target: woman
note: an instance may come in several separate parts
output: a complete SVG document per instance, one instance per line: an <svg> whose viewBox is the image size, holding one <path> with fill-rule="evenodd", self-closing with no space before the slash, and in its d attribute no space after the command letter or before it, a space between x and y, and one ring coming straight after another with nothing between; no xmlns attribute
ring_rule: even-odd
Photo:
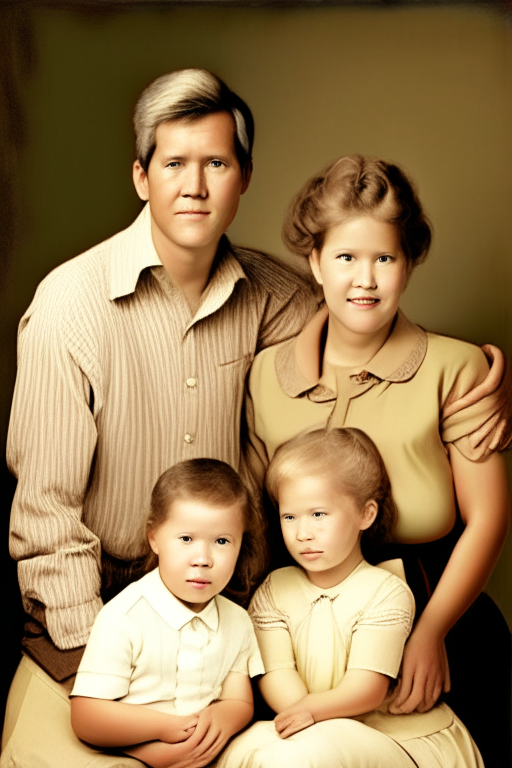
<svg viewBox="0 0 512 768"><path fill-rule="evenodd" d="M397 307L412 270L427 256L432 231L409 179L397 166L378 160L356 156L341 158L305 185L293 202L284 229L285 243L297 254L308 258L314 277L324 290L325 304L299 336L258 354L250 374L247 412L249 431L247 462L258 481L277 447L299 432L324 427L359 427L373 439L384 459L399 512L393 539L401 546L391 554L402 557L417 601L417 622L405 649L402 679L390 710L399 713L430 710L442 692L450 690L450 667L454 692L449 702L469 728L483 754L486 766L506 764L509 690L506 683L498 703L495 687L508 677L502 664L510 664L510 635L499 612L486 596L479 597L498 557L508 526L508 494L504 465L495 450L506 445L506 436L499 429L499 398L493 393L481 398L488 383L488 365L484 353L470 344L429 333L407 320ZM464 653L458 635L469 652L480 654L456 671ZM445 640L450 654L450 665L446 663Z"/></svg>

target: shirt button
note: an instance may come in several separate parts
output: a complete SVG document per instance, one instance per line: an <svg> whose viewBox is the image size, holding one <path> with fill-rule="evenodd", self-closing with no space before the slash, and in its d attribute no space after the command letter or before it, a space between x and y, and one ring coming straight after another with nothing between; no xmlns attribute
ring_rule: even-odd
<svg viewBox="0 0 512 768"><path fill-rule="evenodd" d="M186 383L187 387L192 388L196 386L197 382L197 380L193 377L191 377L186 379Z"/></svg>
<svg viewBox="0 0 512 768"><path fill-rule="evenodd" d="M189 434L187 432L184 437L184 441L189 444L193 442L194 438Z"/></svg>

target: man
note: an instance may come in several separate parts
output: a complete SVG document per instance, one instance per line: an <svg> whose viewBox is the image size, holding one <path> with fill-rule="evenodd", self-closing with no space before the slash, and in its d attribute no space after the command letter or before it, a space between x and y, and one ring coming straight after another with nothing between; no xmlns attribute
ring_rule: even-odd
<svg viewBox="0 0 512 768"><path fill-rule="evenodd" d="M19 366L8 440L8 464L19 480L11 517L11 551L18 564L19 582L28 619L23 645L24 655L11 689L4 728L2 766L67 768L90 764L96 754L74 737L70 727L68 693L92 624L103 602L129 582L146 547L143 523L152 486L162 471L182 459L213 456L239 468L240 419L245 376L257 350L296 334L315 309L314 293L304 279L266 255L232 246L224 235L251 180L253 121L248 106L209 71L189 68L160 77L143 92L134 111L137 152L132 174L138 196L148 203L131 227L54 270L41 284L19 327ZM104 755L100 765L141 765L137 761Z"/></svg>

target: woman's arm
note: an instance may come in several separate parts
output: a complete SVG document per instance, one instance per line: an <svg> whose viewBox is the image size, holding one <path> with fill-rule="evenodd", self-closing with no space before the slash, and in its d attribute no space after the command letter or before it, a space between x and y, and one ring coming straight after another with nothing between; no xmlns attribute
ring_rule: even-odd
<svg viewBox="0 0 512 768"><path fill-rule="evenodd" d="M356 716L373 710L383 702L387 693L390 679L385 675L370 670L354 669L348 669L341 683L335 688L322 693L308 693L302 699L278 714L275 719L276 730L283 739L317 722L329 719Z"/></svg>
<svg viewBox="0 0 512 768"><path fill-rule="evenodd" d="M449 679L444 648L444 639L451 628L473 602L484 587L497 560L508 530L510 507L506 475L502 457L495 453L482 463L473 462L465 457L455 448L448 446L458 504L465 529L456 545L439 582L405 647L402 678L389 711L400 713L409 713L416 709L421 712L432 709L442 690L449 690Z"/></svg>
<svg viewBox="0 0 512 768"><path fill-rule="evenodd" d="M191 715L186 717L166 714L148 707L103 699L76 696L71 698L71 720L73 729L79 738L96 746L115 747L156 740L171 743L182 742L190 737L199 721L199 715Z"/></svg>
<svg viewBox="0 0 512 768"><path fill-rule="evenodd" d="M307 689L296 669L285 668L272 671L262 676L259 681L259 687L263 697L268 705L276 712L280 713L292 705L303 699L307 694Z"/></svg>

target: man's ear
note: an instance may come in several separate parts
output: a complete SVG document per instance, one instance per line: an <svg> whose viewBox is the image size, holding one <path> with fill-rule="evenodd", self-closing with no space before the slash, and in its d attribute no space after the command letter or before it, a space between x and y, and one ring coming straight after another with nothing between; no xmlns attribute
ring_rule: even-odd
<svg viewBox="0 0 512 768"><path fill-rule="evenodd" d="M376 518L378 513L378 505L376 501L372 499L373 500L368 501L362 511L361 516L361 521L360 530L366 530L372 525Z"/></svg>
<svg viewBox="0 0 512 768"><path fill-rule="evenodd" d="M141 165L139 160L135 160L132 171L133 181L136 191L140 199L146 202L149 198L147 174Z"/></svg>
<svg viewBox="0 0 512 768"><path fill-rule="evenodd" d="M251 179L253 168L253 164L250 160L245 166L242 172L242 180L241 193L239 194L244 194L247 190Z"/></svg>
<svg viewBox="0 0 512 768"><path fill-rule="evenodd" d="M310 254L308 258L311 270L315 279L319 285L323 285L323 280L321 275L320 266L320 253L315 247Z"/></svg>

